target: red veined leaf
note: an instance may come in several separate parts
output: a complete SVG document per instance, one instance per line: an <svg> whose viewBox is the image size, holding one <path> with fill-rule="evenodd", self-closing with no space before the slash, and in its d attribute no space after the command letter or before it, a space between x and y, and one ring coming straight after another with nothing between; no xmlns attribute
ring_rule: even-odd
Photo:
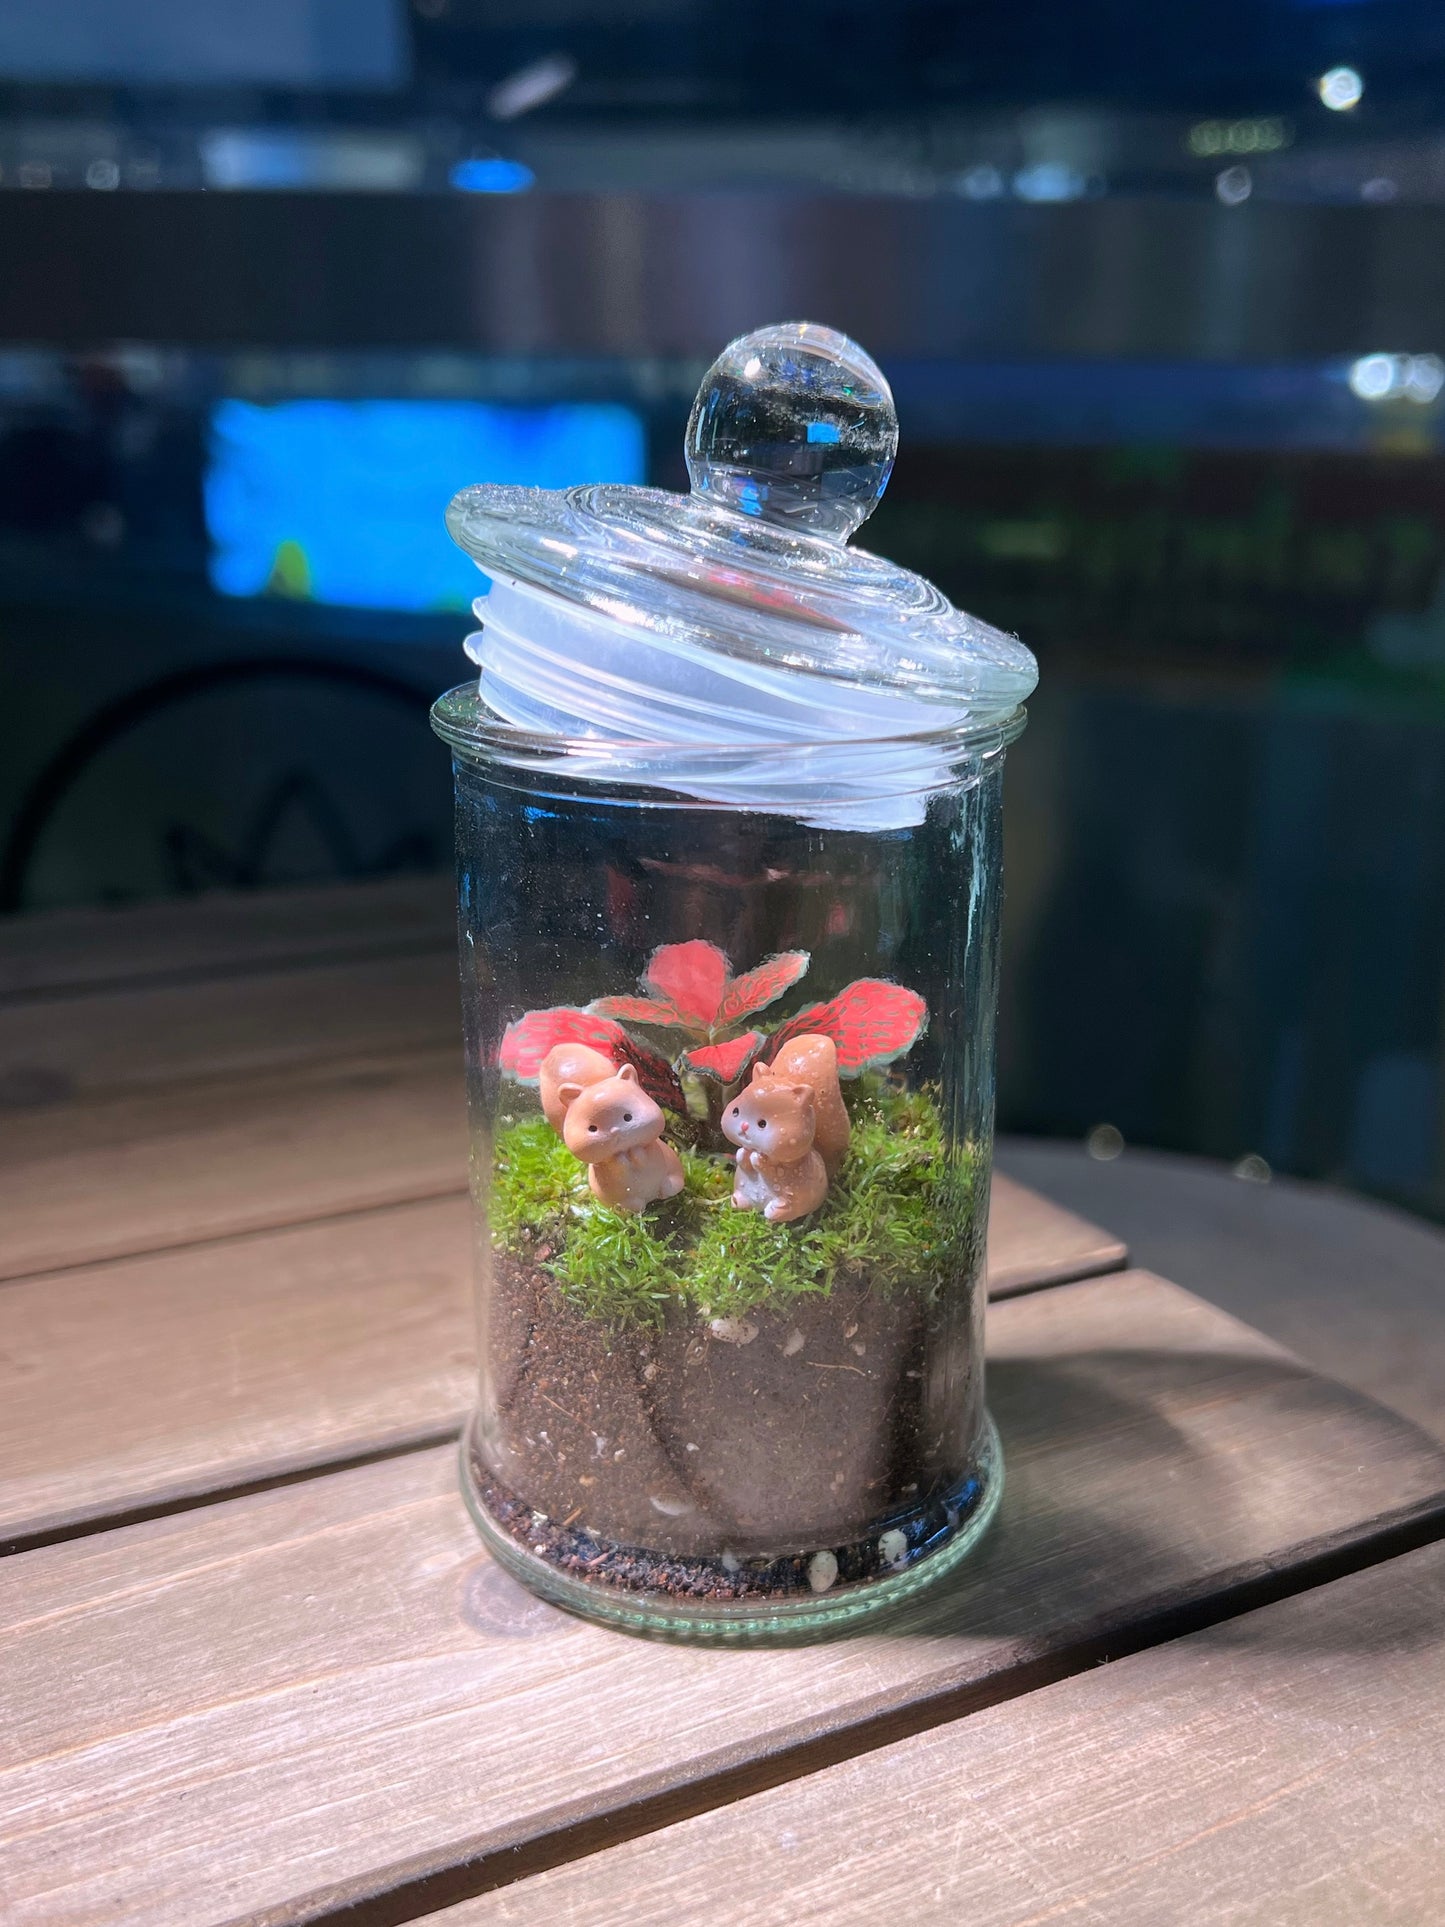
<svg viewBox="0 0 1445 1927"><path fill-rule="evenodd" d="M576 1007L564 1006L528 1012L508 1026L502 1040L498 1060L501 1069L523 1083L536 1084L542 1060L554 1046L567 1042L585 1043L616 1060L630 1042L619 1024Z"/></svg>
<svg viewBox="0 0 1445 1927"><path fill-rule="evenodd" d="M711 1027L715 1020L728 975L728 958L715 946L700 939L662 946L653 955L645 973L645 983L675 1006L690 1021L703 1028Z"/></svg>
<svg viewBox="0 0 1445 1927"><path fill-rule="evenodd" d="M738 1021L771 1004L806 973L810 959L808 951L793 951L772 956L756 967L731 980L726 984L714 1023L719 1025Z"/></svg>
<svg viewBox="0 0 1445 1927"><path fill-rule="evenodd" d="M833 1034L829 1024L827 1004L814 1004L806 1007L782 1023L767 1039L766 1060L771 1062L781 1047L795 1036L812 1033Z"/></svg>
<svg viewBox="0 0 1445 1927"><path fill-rule="evenodd" d="M765 1038L762 1032L751 1030L724 1043L709 1045L686 1052L683 1061L691 1069L715 1078L725 1085L733 1084L744 1073Z"/></svg>
<svg viewBox="0 0 1445 1927"><path fill-rule="evenodd" d="M676 1073L666 1059L630 1038L615 1046L615 1054L636 1067L640 1085L661 1107L686 1116L686 1100Z"/></svg>
<svg viewBox="0 0 1445 1927"><path fill-rule="evenodd" d="M855 1077L865 1070L884 1066L909 1050L925 1028L928 1014L925 1000L916 993L884 980L863 979L853 982L826 1004L811 1005L780 1026L770 1040L769 1059L792 1037L813 1032L831 1037L837 1048L839 1073Z"/></svg>
<svg viewBox="0 0 1445 1927"><path fill-rule="evenodd" d="M557 1044L575 1042L588 1044L619 1064L630 1061L636 1068L641 1085L661 1106L685 1114L685 1098L675 1072L665 1059L630 1037L619 1024L593 1012L565 1006L527 1013L507 1028L499 1055L500 1068L524 1084L536 1084L543 1058Z"/></svg>
<svg viewBox="0 0 1445 1927"><path fill-rule="evenodd" d="M702 1028L696 1021L686 1015L668 999L618 995L596 999L587 1007L590 1013L630 1022L647 1023L670 1027L679 1026L695 1030Z"/></svg>

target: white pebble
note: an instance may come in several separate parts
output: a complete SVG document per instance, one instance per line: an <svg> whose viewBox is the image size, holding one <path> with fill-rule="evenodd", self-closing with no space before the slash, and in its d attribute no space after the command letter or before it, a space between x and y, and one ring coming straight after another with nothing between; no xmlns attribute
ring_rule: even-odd
<svg viewBox="0 0 1445 1927"><path fill-rule="evenodd" d="M794 1329L790 1334L782 1348L783 1355L789 1357L794 1356L804 1348L805 1340L800 1330Z"/></svg>
<svg viewBox="0 0 1445 1927"><path fill-rule="evenodd" d="M879 1554L885 1563L895 1568L899 1567L906 1561L909 1549L907 1537L904 1532L898 1529L890 1529L881 1535L878 1544Z"/></svg>
<svg viewBox="0 0 1445 1927"><path fill-rule="evenodd" d="M720 1556L720 1563L724 1571L733 1575L741 1569L741 1561L729 1551L724 1550Z"/></svg>
<svg viewBox="0 0 1445 1927"><path fill-rule="evenodd" d="M751 1343L757 1336L758 1327L751 1321L735 1317L723 1317L710 1320L709 1329L713 1337L723 1342L741 1345Z"/></svg>
<svg viewBox="0 0 1445 1927"><path fill-rule="evenodd" d="M654 1509L665 1516L672 1518L680 1517L694 1509L690 1502L683 1500L661 1498L650 1495L649 1502Z"/></svg>
<svg viewBox="0 0 1445 1927"><path fill-rule="evenodd" d="M810 1586L815 1593L824 1593L832 1587L838 1577L838 1563L835 1554L827 1549L814 1554L809 1562L808 1575Z"/></svg>
<svg viewBox="0 0 1445 1927"><path fill-rule="evenodd" d="M860 1358L866 1355L866 1346L861 1342L856 1342L851 1345L850 1349Z"/></svg>
<svg viewBox="0 0 1445 1927"><path fill-rule="evenodd" d="M690 1453L695 1453L699 1451L699 1446L695 1443L690 1442L686 1444L686 1451Z"/></svg>

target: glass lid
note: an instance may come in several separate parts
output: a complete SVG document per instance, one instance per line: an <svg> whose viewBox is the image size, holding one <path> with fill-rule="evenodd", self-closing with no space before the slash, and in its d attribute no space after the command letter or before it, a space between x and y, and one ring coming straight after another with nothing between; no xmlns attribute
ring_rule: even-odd
<svg viewBox="0 0 1445 1927"><path fill-rule="evenodd" d="M897 449L897 421L889 386L875 363L850 339L826 327L802 322L769 326L730 343L703 379L686 432L691 494L605 484L557 492L501 486L466 487L448 507L447 528L493 581L475 609L484 626L467 648L482 669L480 695L494 716L519 728L572 738L716 744L859 741L941 729L981 730L1010 718L1035 685L1036 663L1022 643L955 607L927 580L847 543L884 492Z"/></svg>

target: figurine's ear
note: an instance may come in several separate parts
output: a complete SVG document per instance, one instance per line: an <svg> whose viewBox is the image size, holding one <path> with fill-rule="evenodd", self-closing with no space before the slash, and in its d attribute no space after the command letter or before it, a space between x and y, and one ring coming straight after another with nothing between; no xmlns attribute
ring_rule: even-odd
<svg viewBox="0 0 1445 1927"><path fill-rule="evenodd" d="M581 1094L585 1086L579 1082L572 1081L560 1084L557 1088L557 1096L564 1108L569 1108Z"/></svg>
<svg viewBox="0 0 1445 1927"><path fill-rule="evenodd" d="M763 1084L771 1081L772 1076L771 1067L759 1062L754 1064L750 1081L755 1084Z"/></svg>
<svg viewBox="0 0 1445 1927"><path fill-rule="evenodd" d="M799 1082L779 1086L778 1088L798 1098L811 1106L814 1099L814 1093L811 1085Z"/></svg>
<svg viewBox="0 0 1445 1927"><path fill-rule="evenodd" d="M620 1081L636 1084L639 1082L638 1075L635 1065L630 1062L624 1062L616 1074Z"/></svg>

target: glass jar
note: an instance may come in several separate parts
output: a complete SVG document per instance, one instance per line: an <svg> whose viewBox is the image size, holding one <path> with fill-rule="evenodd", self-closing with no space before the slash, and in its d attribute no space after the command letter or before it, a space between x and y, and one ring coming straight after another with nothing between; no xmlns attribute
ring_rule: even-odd
<svg viewBox="0 0 1445 1927"><path fill-rule="evenodd" d="M821 1628L902 1599L953 1565L984 1529L1000 1495L1002 1463L983 1399L984 1265L993 1109L1002 765L1034 676L1028 651L952 608L919 579L842 545L885 484L897 436L887 384L854 343L805 323L734 342L705 379L689 430L690 500L643 490L464 490L448 520L493 580L471 649L482 677L438 702L433 723L453 750L472 1179L478 1232L479 1401L463 1442L463 1483L478 1526L503 1565L547 1597L598 1619L686 1636L724 1638Z"/></svg>

